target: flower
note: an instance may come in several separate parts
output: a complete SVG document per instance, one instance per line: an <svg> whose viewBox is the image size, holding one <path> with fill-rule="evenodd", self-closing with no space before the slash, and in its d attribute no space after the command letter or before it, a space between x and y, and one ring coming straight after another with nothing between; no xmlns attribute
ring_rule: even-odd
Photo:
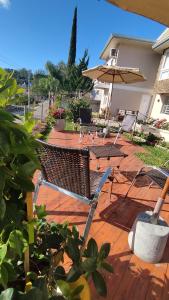
<svg viewBox="0 0 169 300"><path fill-rule="evenodd" d="M63 119L65 116L65 109L63 108L59 108L53 111L52 112L52 116L56 119Z"/></svg>

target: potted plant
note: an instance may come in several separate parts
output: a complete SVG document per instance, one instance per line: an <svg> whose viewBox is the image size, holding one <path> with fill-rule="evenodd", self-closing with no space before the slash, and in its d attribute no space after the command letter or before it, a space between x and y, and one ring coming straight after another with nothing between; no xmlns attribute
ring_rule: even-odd
<svg viewBox="0 0 169 300"><path fill-rule="evenodd" d="M58 224L54 222L48 223L45 218L46 214L45 210L45 206L36 206L36 212L37 216L33 221L35 233L34 242L29 245L29 240L26 232L22 232L23 228L19 225L17 230L13 230L9 235L8 231L8 227L4 227L1 233L2 237L0 251L0 300L7 299L11 300L20 299L25 300L29 299L40 300L54 299L59 300L63 299L72 300L90 300L91 298L88 280L92 279L95 286L98 292L101 296L106 296L107 292L107 288L104 278L100 272L103 269L112 272L112 266L105 262L110 250L110 243L103 244L99 250L94 238L89 240L86 247L82 248L83 244L83 238L81 238L76 227L69 228L68 223ZM24 264L24 258L27 247L29 247L30 267L29 271L25 275ZM63 263L66 256L69 260L66 266L70 265L66 270Z"/></svg>
<svg viewBox="0 0 169 300"><path fill-rule="evenodd" d="M148 136L146 138L146 144L148 145L155 146L160 139L160 138L153 134L154 133L149 132Z"/></svg>
<svg viewBox="0 0 169 300"><path fill-rule="evenodd" d="M66 113L64 108L58 108L52 111L52 117L54 118L55 122L54 127L56 131L63 131L65 127L65 121Z"/></svg>

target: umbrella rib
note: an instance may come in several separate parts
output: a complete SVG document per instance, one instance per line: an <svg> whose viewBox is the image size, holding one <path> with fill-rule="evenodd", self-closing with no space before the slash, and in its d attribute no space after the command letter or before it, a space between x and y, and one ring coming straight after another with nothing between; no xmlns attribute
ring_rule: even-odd
<svg viewBox="0 0 169 300"><path fill-rule="evenodd" d="M109 74L109 70L108 70L105 72L101 70L98 70L103 73L103 74L98 77L97 80L101 78L102 76L106 74L112 75L114 74Z"/></svg>
<svg viewBox="0 0 169 300"><path fill-rule="evenodd" d="M122 76L122 75L119 71L118 75L119 74L122 80L122 83L123 81L126 85L127 83Z"/></svg>

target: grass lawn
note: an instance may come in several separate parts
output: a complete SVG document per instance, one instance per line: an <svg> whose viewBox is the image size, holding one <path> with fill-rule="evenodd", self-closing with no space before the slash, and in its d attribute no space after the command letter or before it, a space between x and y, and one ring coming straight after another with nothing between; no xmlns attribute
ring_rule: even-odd
<svg viewBox="0 0 169 300"><path fill-rule="evenodd" d="M168 159L169 161L169 152L166 150L156 147L154 147L145 145L143 146L146 151L145 153L136 153L135 155L141 159L145 164L150 165L161 166L165 164ZM169 167L169 163L167 163L166 167Z"/></svg>
<svg viewBox="0 0 169 300"><path fill-rule="evenodd" d="M76 130L73 122L74 121L68 120L66 120L66 122L64 130L69 131L69 130L72 131L79 130L80 128L80 126L79 125L75 125L77 126Z"/></svg>
<svg viewBox="0 0 169 300"><path fill-rule="evenodd" d="M146 153L138 152L134 154L139 158L147 165L162 166L169 160L169 151L166 150L168 149L163 149L155 146L155 147L147 145L143 142L138 141L137 139L133 138L133 141L131 134L125 134L125 138L126 136L130 141L131 139L133 143L138 145L144 148ZM165 167L169 168L169 163L167 163Z"/></svg>

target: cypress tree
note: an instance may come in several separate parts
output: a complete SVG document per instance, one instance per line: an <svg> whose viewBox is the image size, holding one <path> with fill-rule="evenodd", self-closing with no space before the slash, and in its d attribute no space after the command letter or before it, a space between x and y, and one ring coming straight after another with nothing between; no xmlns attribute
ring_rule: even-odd
<svg viewBox="0 0 169 300"><path fill-rule="evenodd" d="M73 20L72 27L70 43L69 53L68 60L68 65L69 67L75 64L76 56L76 49L77 33L77 7L75 7Z"/></svg>

